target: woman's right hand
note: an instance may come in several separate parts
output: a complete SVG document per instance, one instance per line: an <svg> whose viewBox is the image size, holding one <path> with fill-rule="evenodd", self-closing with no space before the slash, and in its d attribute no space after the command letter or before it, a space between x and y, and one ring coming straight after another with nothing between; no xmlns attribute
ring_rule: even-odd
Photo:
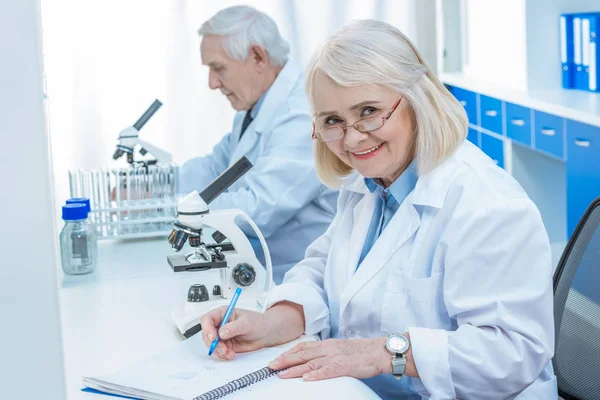
<svg viewBox="0 0 600 400"><path fill-rule="evenodd" d="M233 359L236 353L241 353L253 351L269 346L267 342L268 330L266 326L266 321L265 314L242 309L234 309L230 317L229 322L222 327L219 331L220 340L214 352L219 358L227 360ZM227 309L227 306L222 306L203 315L200 320L202 328L202 338L208 348L216 337L218 328L219 327Z"/></svg>

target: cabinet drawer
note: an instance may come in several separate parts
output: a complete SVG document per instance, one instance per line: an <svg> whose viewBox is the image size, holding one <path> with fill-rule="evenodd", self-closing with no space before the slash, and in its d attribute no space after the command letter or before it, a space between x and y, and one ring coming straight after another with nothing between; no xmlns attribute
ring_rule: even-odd
<svg viewBox="0 0 600 400"><path fill-rule="evenodd" d="M474 125L478 125L477 114L477 94L473 92L457 87L451 85L450 90L457 99L465 108L468 118L468 122Z"/></svg>
<svg viewBox="0 0 600 400"><path fill-rule="evenodd" d="M496 138L482 132L480 133L481 139L481 147L482 151L488 155L496 164L502 168L504 168L504 155L503 140Z"/></svg>
<svg viewBox="0 0 600 400"><path fill-rule="evenodd" d="M531 146L532 142L531 127L531 113L530 109L511 103L506 103L506 133L509 138L526 145Z"/></svg>
<svg viewBox="0 0 600 400"><path fill-rule="evenodd" d="M502 102L499 100L488 96L480 95L480 107L481 111L480 122L480 126L484 128L500 135L503 135L502 124Z"/></svg>
<svg viewBox="0 0 600 400"><path fill-rule="evenodd" d="M468 131L467 140L468 140L477 146L480 147L479 134L480 133L476 130L472 128L469 128Z"/></svg>
<svg viewBox="0 0 600 400"><path fill-rule="evenodd" d="M557 116L538 111L534 111L534 122L535 148L556 156L562 158L564 157L564 143L563 120L562 118Z"/></svg>
<svg viewBox="0 0 600 400"><path fill-rule="evenodd" d="M567 202L567 215L568 235L570 236L589 205L595 198L600 197L600 128L578 122L567 120Z"/></svg>

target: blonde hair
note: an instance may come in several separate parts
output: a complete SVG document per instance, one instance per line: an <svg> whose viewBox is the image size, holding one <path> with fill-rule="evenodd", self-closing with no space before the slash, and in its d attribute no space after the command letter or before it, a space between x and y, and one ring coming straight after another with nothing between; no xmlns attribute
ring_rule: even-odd
<svg viewBox="0 0 600 400"><path fill-rule="evenodd" d="M372 20L360 20L347 25L326 41L314 54L307 68L305 89L314 111L313 92L313 83L317 72L321 71L339 85L346 87L369 85L388 87L403 95L416 128L415 151L418 176L428 172L438 165L465 140L468 128L467 116L464 108L431 71L425 63L417 50L407 37L394 27L384 22ZM318 140L315 146L316 169L323 183L331 187L338 188L353 169L331 152L325 143Z"/></svg>

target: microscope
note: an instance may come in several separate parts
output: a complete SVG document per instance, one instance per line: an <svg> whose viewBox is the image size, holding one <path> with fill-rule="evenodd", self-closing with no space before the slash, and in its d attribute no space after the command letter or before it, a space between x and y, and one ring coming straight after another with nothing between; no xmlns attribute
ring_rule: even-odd
<svg viewBox="0 0 600 400"><path fill-rule="evenodd" d="M207 312L220 306L228 304L228 300L238 287L244 289L238 303L238 307L262 312L266 297L273 285L271 259L265 239L255 223L240 209L216 210L209 210L208 205L249 170L253 166L246 157L242 157L200 193L194 191L180 200L177 209L177 219L168 240L174 251L179 252L187 242L194 251L186 255L178 254L168 256L167 261L174 272L189 271L204 271L205 282L218 283L213 286L210 293L205 284L193 284L188 291L187 300L183 306L175 309L171 315L180 332L187 338L201 330L199 318ZM253 230L261 245L265 258L266 269L258 260L250 242L236 221L248 224ZM202 239L206 226L214 229L210 242Z"/></svg>
<svg viewBox="0 0 600 400"><path fill-rule="evenodd" d="M144 113L133 126L128 127L120 132L116 149L113 155L115 161L126 153L127 161L131 166L146 166L156 164L157 162L168 163L172 162L172 157L170 153L154 145L139 138L139 132L148 121L163 104L158 100L155 100L149 108ZM155 159L147 160L136 160L134 156L134 152L137 145L139 149L139 153L145 157L149 152Z"/></svg>

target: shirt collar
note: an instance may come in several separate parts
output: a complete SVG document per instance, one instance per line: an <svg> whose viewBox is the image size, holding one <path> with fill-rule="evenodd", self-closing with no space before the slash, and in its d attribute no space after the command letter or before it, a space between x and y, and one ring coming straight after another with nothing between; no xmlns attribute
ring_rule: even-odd
<svg viewBox="0 0 600 400"><path fill-rule="evenodd" d="M416 166L414 159L405 170L388 188L384 188L379 178L365 178L365 184L372 194L378 187L385 192L388 197L393 197L398 203L402 203L408 195L415 187L418 179L415 168Z"/></svg>

